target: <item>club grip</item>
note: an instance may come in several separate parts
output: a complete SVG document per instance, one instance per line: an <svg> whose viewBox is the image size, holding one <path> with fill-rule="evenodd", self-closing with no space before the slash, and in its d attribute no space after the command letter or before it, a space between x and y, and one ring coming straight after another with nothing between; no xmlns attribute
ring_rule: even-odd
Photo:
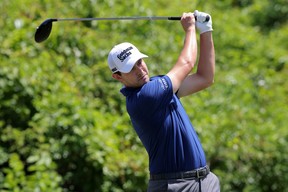
<svg viewBox="0 0 288 192"><path fill-rule="evenodd" d="M206 15L206 17L204 21L200 21L198 22L204 23L209 21L210 20L210 16L208 15ZM197 16L195 16L195 20L197 21Z"/></svg>
<svg viewBox="0 0 288 192"><path fill-rule="evenodd" d="M181 17L168 17L168 20L181 20Z"/></svg>
<svg viewBox="0 0 288 192"><path fill-rule="evenodd" d="M168 20L181 20L181 17L168 17ZM208 22L210 20L210 16L208 15L207 15L205 20L202 22ZM197 16L195 16L195 20L197 21Z"/></svg>

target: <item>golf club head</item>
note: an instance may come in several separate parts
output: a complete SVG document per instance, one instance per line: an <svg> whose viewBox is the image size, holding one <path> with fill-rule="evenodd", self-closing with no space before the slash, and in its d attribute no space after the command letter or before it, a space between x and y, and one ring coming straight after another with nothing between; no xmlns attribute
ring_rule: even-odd
<svg viewBox="0 0 288 192"><path fill-rule="evenodd" d="M39 43L47 39L49 36L51 32L52 28L52 23L53 21L57 21L57 19L48 19L46 20L42 23L42 24L37 27L34 38L37 43Z"/></svg>

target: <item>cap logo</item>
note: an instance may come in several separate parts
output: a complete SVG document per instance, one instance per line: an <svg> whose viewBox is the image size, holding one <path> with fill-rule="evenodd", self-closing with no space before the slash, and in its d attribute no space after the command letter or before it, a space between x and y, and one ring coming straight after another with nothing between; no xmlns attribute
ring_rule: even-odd
<svg viewBox="0 0 288 192"><path fill-rule="evenodd" d="M116 67L111 70L113 73L114 73L118 71Z"/></svg>
<svg viewBox="0 0 288 192"><path fill-rule="evenodd" d="M117 58L122 62L133 53L130 52L131 49L132 51L133 47L131 46L129 47L121 52L121 53L117 55Z"/></svg>

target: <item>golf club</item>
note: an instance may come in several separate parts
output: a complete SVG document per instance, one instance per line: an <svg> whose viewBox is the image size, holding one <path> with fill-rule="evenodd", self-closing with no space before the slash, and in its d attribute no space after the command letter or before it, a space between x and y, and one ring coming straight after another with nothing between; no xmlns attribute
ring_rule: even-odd
<svg viewBox="0 0 288 192"><path fill-rule="evenodd" d="M45 41L49 36L51 32L52 28L52 24L53 22L64 21L89 21L96 20L100 21L100 20L104 21L121 20L181 20L181 17L167 17L151 16L147 16L145 17L116 17L96 18L60 18L48 19L46 20L37 27L34 38L37 43L39 43ZM206 20L203 22L207 22L211 19L210 18L207 14ZM195 15L195 19L197 20L197 18Z"/></svg>

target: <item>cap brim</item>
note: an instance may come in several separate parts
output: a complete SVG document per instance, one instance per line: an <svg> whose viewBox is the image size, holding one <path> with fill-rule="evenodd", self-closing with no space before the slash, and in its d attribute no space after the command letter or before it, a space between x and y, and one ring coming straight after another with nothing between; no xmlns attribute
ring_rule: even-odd
<svg viewBox="0 0 288 192"><path fill-rule="evenodd" d="M140 53L138 55L133 57L128 60L126 64L122 69L119 69L117 70L123 73L129 73L132 69L137 61L140 59L147 58L148 56L144 54Z"/></svg>

